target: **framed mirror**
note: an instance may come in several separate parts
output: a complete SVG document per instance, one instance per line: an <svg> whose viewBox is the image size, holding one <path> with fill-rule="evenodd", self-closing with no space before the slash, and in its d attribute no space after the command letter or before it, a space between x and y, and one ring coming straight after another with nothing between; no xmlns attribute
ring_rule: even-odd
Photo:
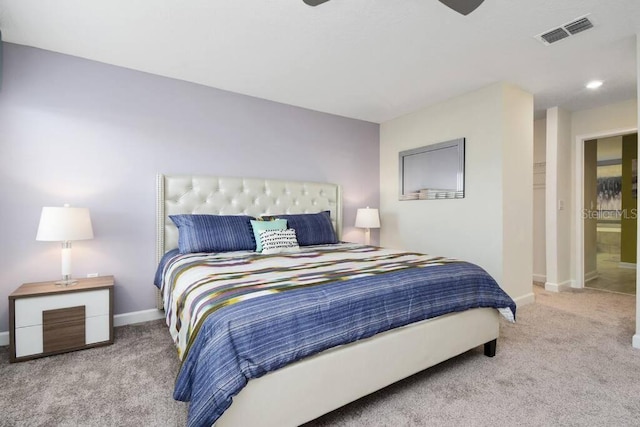
<svg viewBox="0 0 640 427"><path fill-rule="evenodd" d="M464 137L453 140L399 152L399 200L417 200L450 199L464 198L464 161L465 141Z"/></svg>

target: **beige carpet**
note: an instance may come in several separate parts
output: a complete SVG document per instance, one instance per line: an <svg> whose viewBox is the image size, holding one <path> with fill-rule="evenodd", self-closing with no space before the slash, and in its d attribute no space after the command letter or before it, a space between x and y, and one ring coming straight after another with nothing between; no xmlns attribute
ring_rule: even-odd
<svg viewBox="0 0 640 427"><path fill-rule="evenodd" d="M496 358L486 358L478 348L362 399L308 424L314 426L482 426L508 425L531 426L589 426L594 425L623 426L640 425L640 350L632 349L630 345L635 326L635 297L589 290L553 294L536 287L537 303L519 309L517 325L503 322ZM0 426L179 426L185 424L186 406L171 399L172 387L178 365L168 334L161 321L116 328L116 343L112 346L15 364L8 364L7 348L0 348Z"/></svg>
<svg viewBox="0 0 640 427"><path fill-rule="evenodd" d="M640 425L640 351L630 347L635 325L635 298L631 296L587 290L555 294L534 286L537 303L519 310L518 323L514 325L503 322L496 357L492 359L483 357L480 349L471 351L327 415L309 424L313 426L484 426L507 425L530 426L625 426Z"/></svg>
<svg viewBox="0 0 640 427"><path fill-rule="evenodd" d="M115 328L115 344L108 346L13 364L8 364L8 347L3 347L0 353L0 426L178 426L186 424L186 404L172 400L172 387L179 365L168 331L161 321Z"/></svg>

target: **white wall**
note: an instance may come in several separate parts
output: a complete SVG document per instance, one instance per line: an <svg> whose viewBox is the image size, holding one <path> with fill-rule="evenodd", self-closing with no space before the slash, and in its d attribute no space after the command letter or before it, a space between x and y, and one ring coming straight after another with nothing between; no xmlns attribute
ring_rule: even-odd
<svg viewBox="0 0 640 427"><path fill-rule="evenodd" d="M386 246L455 257L470 261L484 267L513 298L526 299L532 295L532 197L533 103L532 96L513 86L499 83L383 123L380 130L380 211L382 219L381 244ZM465 198L457 200L415 201L398 201L398 152L453 139L466 137L465 170Z"/></svg>
<svg viewBox="0 0 640 427"><path fill-rule="evenodd" d="M503 252L503 273L502 284L505 290L516 297L533 299L532 291L533 225L533 95L511 85L504 85L502 102L503 116L500 120L503 131L502 150L502 201L503 219L502 230Z"/></svg>
<svg viewBox="0 0 640 427"><path fill-rule="evenodd" d="M571 115L566 111L557 107L547 109L546 128L546 152L547 156L546 171L546 195L545 199L546 209L546 277L545 289L556 291L571 286L571 254L570 250L571 240L571 214L572 210L571 199L571 170L565 166L571 163Z"/></svg>
<svg viewBox="0 0 640 427"><path fill-rule="evenodd" d="M572 113L572 126L571 124L572 139L575 140L575 136L582 135L600 135L605 131L624 129L631 127L635 127L637 123L637 98L621 102L607 105L600 108L578 111Z"/></svg>
<svg viewBox="0 0 640 427"><path fill-rule="evenodd" d="M546 282L546 240L545 235L546 231L545 226L545 191L546 187L545 182L546 158L546 119L539 119L534 122L534 144L533 159L534 163L533 180L533 231L534 235L533 240L533 279L537 282Z"/></svg>

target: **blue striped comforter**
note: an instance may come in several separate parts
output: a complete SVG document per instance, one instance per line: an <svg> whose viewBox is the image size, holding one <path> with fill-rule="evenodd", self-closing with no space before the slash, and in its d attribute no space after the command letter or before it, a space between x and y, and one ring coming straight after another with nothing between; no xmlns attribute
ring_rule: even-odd
<svg viewBox="0 0 640 427"><path fill-rule="evenodd" d="M211 426L230 405L232 398L246 385L247 381L329 348L359 340L398 327L448 313L480 307L498 308L510 320L515 318L515 303L482 268L472 264L444 258L351 244L302 248L300 253L269 256L246 252L176 255L163 266L162 285L168 324L182 362L174 392L174 399L189 402L189 426Z"/></svg>

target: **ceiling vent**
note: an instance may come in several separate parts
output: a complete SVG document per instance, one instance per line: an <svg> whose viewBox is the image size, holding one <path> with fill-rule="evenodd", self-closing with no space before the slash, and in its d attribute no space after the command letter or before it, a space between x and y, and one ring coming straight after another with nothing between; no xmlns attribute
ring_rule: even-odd
<svg viewBox="0 0 640 427"><path fill-rule="evenodd" d="M564 24L564 28L572 35L574 35L580 32L593 28L592 22L586 17L583 17L565 25Z"/></svg>
<svg viewBox="0 0 640 427"><path fill-rule="evenodd" d="M593 23L589 20L588 15L576 19L557 28L552 29L534 37L546 45L549 45L558 41L569 37L594 27Z"/></svg>

